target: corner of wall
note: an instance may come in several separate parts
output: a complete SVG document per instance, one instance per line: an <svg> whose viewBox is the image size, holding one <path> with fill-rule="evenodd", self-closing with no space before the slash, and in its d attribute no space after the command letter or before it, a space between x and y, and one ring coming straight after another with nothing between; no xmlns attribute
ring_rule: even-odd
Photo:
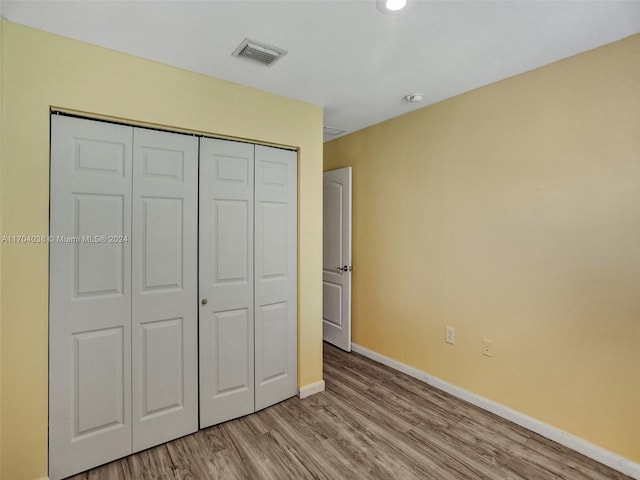
<svg viewBox="0 0 640 480"><path fill-rule="evenodd" d="M323 392L325 389L325 380L319 380L321 381L314 382L310 384L300 387L298 395L300 399L303 399L314 394Z"/></svg>

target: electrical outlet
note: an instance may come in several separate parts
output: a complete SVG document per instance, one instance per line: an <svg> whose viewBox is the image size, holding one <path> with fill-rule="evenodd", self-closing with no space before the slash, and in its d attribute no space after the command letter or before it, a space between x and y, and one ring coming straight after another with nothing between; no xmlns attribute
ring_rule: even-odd
<svg viewBox="0 0 640 480"><path fill-rule="evenodd" d="M446 335L445 339L446 343L453 344L455 344L455 331L453 327L446 326Z"/></svg>
<svg viewBox="0 0 640 480"><path fill-rule="evenodd" d="M483 339L482 350L482 355L487 356L491 357L492 355L492 341L487 339Z"/></svg>

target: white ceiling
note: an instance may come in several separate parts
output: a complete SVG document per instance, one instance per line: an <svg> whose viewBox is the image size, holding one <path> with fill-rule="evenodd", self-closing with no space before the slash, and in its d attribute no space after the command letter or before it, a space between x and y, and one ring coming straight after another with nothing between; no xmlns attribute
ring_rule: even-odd
<svg viewBox="0 0 640 480"><path fill-rule="evenodd" d="M1 0L0 12L5 19L112 49L323 106L326 125L351 132L473 89L640 32L640 1L450 1L411 0L405 11L392 15L383 15L376 9L376 0L218 1L65 1ZM245 37L265 42L288 50L288 55L269 68L230 55ZM403 101L404 94L424 92L424 101L419 105Z"/></svg>

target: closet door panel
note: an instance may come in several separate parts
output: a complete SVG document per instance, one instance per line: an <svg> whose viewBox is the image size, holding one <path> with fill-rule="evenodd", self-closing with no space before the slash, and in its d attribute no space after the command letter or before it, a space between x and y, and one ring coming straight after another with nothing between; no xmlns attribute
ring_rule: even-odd
<svg viewBox="0 0 640 480"><path fill-rule="evenodd" d="M132 279L133 291L132 316L133 388L133 451L139 451L193 432L198 429L197 380L197 206L198 140L192 136L135 128L134 133L133 156L133 227L132 238L133 258Z"/></svg>
<svg viewBox="0 0 640 480"><path fill-rule="evenodd" d="M255 149L255 364L255 409L259 410L295 395L297 390L297 152L257 145Z"/></svg>
<svg viewBox="0 0 640 480"><path fill-rule="evenodd" d="M244 143L203 138L200 145L199 285L200 295L200 327L199 332L200 360L200 427L202 428L254 412L254 375L253 236L254 145Z"/></svg>
<svg viewBox="0 0 640 480"><path fill-rule="evenodd" d="M132 132L130 127L55 115L51 117L50 254L50 311L49 414L50 476L52 480L62 478L131 453L131 361L130 357L131 333L131 251L129 242L113 242L114 238L130 237Z"/></svg>

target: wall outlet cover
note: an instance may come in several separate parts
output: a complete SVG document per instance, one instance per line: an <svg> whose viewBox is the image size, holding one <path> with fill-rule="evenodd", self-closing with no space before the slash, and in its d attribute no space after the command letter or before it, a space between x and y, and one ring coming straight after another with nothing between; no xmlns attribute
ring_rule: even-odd
<svg viewBox="0 0 640 480"><path fill-rule="evenodd" d="M446 329L446 334L445 339L446 343L453 344L455 344L455 331L453 327L447 326Z"/></svg>
<svg viewBox="0 0 640 480"><path fill-rule="evenodd" d="M492 341L487 339L483 339L482 350L482 354L486 356L492 356Z"/></svg>

